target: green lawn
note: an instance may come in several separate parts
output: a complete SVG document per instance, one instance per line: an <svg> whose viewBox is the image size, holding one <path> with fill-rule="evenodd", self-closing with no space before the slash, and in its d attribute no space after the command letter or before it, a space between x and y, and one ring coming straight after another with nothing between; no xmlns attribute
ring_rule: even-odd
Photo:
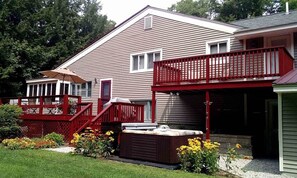
<svg viewBox="0 0 297 178"><path fill-rule="evenodd" d="M31 177L49 177L58 178L58 177L85 178L91 177L102 178L162 178L166 177L171 178L184 178L211 177L201 174L193 174L180 171L175 171L151 167L147 166L130 164L107 160L89 158L75 155L54 152L42 150L9 150L0 146L0 177Z"/></svg>

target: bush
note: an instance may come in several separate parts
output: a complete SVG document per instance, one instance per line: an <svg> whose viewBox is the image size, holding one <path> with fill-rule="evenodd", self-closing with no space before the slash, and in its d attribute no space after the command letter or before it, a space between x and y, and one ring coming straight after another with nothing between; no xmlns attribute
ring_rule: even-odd
<svg viewBox="0 0 297 178"><path fill-rule="evenodd" d="M52 140L58 144L60 146L64 144L64 135L59 134L54 132L51 133L44 136L44 138L48 140Z"/></svg>
<svg viewBox="0 0 297 178"><path fill-rule="evenodd" d="M35 141L33 142L35 143L34 148L38 149L41 148L54 148L58 146L58 145L55 141L51 139L41 138L36 138L31 140Z"/></svg>
<svg viewBox="0 0 297 178"><path fill-rule="evenodd" d="M182 145L181 147L177 148L178 154L178 156L181 162L181 169L187 171L191 172L200 173L213 174L218 171L218 167L219 167L218 163L219 155L218 153L219 143L215 142L212 142L208 140L206 141L201 141L200 138L195 138L193 139L188 139L188 145Z"/></svg>
<svg viewBox="0 0 297 178"><path fill-rule="evenodd" d="M21 135L21 130L19 125L20 121L19 118L22 112L22 109L19 107L18 106L5 104L6 105L0 105L0 141L7 138L13 138L17 137Z"/></svg>
<svg viewBox="0 0 297 178"><path fill-rule="evenodd" d="M87 133L83 133L80 135L76 133L72 136L74 136L73 140L71 140L71 143L74 144L75 148L74 154L82 154L83 156L94 157L94 158L101 157L107 157L111 155L114 151L112 144L113 140L115 139L111 136L113 133L112 131L108 131L104 134L99 134L95 132L97 131L89 130L91 131Z"/></svg>

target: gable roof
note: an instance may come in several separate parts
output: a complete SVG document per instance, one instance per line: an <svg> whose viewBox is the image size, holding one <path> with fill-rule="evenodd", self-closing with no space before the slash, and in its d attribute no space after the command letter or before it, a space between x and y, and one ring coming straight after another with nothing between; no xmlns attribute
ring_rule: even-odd
<svg viewBox="0 0 297 178"><path fill-rule="evenodd" d="M148 15L153 15L163 17L169 19L178 21L195 25L224 32L232 34L241 27L238 27L238 26L207 19L206 18L202 18L186 15L179 13L169 11L149 6L147 6L117 26L103 37L95 41L81 51L71 57L65 62L56 68L66 68L81 58L97 48L123 31L141 19Z"/></svg>
<svg viewBox="0 0 297 178"><path fill-rule="evenodd" d="M247 19L231 22L231 24L236 25L241 27L243 27L234 33L236 34L251 32L255 31L264 30L270 31L274 28L280 28L293 27L297 28L297 11L292 11L288 14L284 13L279 13L271 15L263 16Z"/></svg>

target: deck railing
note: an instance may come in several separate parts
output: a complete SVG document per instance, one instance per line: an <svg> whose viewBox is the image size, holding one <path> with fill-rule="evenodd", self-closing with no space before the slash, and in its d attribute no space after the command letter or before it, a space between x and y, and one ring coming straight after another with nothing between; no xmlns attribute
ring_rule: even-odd
<svg viewBox="0 0 297 178"><path fill-rule="evenodd" d="M252 50L238 51L206 55L195 56L154 62L154 76L153 85L172 84L179 84L183 82L192 83L194 82L199 83L210 83L216 81L220 82L233 79L261 78L278 76L282 76L293 68L293 58L284 47L275 47L273 48L264 48Z"/></svg>
<svg viewBox="0 0 297 178"><path fill-rule="evenodd" d="M97 128L102 124L100 123L125 122L144 122L144 105L128 103L114 102L116 103L112 103L102 110L97 116L92 119L91 124L93 127Z"/></svg>
<svg viewBox="0 0 297 178"><path fill-rule="evenodd" d="M20 106L23 110L23 114L25 115L29 114L50 115L73 115L81 109L81 105L78 104L81 103L81 97L79 96L67 95L53 95L51 96L44 96L24 97L4 98L0 98L0 103L7 104L12 104Z"/></svg>

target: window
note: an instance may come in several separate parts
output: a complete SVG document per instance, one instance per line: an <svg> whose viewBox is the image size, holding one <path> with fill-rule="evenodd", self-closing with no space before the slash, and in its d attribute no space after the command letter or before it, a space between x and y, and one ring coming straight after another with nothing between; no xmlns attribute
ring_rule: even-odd
<svg viewBox="0 0 297 178"><path fill-rule="evenodd" d="M153 20L152 16L146 16L148 17L144 17L144 28L145 30L153 28L152 27Z"/></svg>
<svg viewBox="0 0 297 178"><path fill-rule="evenodd" d="M65 94L69 94L69 84L61 83L60 84L60 94L63 94L61 95ZM65 90L64 88L65 85Z"/></svg>
<svg viewBox="0 0 297 178"><path fill-rule="evenodd" d="M260 38L256 38L248 39L246 41L246 48L247 50L250 49L263 48L263 43L264 45L263 39L264 41L263 37L258 37Z"/></svg>
<svg viewBox="0 0 297 178"><path fill-rule="evenodd" d="M210 54L214 54L227 52L227 43L225 42L222 43L210 44Z"/></svg>
<svg viewBox="0 0 297 178"><path fill-rule="evenodd" d="M152 52L148 52L137 54L131 55L131 68L130 72L134 72L151 71L153 68L153 62L156 61L160 61L161 59L161 50L159 51Z"/></svg>
<svg viewBox="0 0 297 178"><path fill-rule="evenodd" d="M71 94L73 95L85 97L91 97L92 89L92 83L91 81L86 83L80 84L72 84L71 87Z"/></svg>
<svg viewBox="0 0 297 178"><path fill-rule="evenodd" d="M153 67L153 62L155 61L159 61L160 59L160 53L158 52L156 53L148 53L148 69L152 69Z"/></svg>
<svg viewBox="0 0 297 178"><path fill-rule="evenodd" d="M144 69L144 55L134 55L133 58L133 71L142 70Z"/></svg>
<svg viewBox="0 0 297 178"><path fill-rule="evenodd" d="M226 40L215 41L211 41L206 43L206 54L214 54L228 52L230 51L230 39L224 39Z"/></svg>

